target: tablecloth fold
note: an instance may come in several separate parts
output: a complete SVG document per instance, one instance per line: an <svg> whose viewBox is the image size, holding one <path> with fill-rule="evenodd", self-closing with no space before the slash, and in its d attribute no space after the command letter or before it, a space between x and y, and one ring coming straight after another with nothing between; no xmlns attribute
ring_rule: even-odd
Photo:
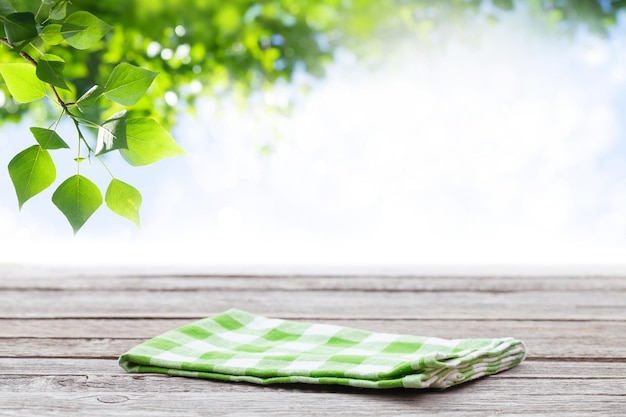
<svg viewBox="0 0 626 417"><path fill-rule="evenodd" d="M161 373L173 375L265 384L284 383L335 384L367 388L445 388L515 367L524 359L526 351L523 342L512 338L470 339L451 340L431 337L374 332L329 324L315 324L258 316L234 308L220 314L194 322L163 334L138 345L121 356L118 363L125 371L136 373Z"/></svg>

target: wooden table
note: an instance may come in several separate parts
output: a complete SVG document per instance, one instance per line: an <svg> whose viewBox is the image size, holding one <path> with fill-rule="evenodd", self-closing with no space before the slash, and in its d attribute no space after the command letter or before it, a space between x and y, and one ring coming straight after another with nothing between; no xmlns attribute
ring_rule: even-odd
<svg viewBox="0 0 626 417"><path fill-rule="evenodd" d="M85 274L79 271L7 267L0 268L0 416L166 416L383 416L476 416L499 415L522 416L626 416L626 277L550 277L302 276L237 276L103 271ZM142 341L183 324L234 307L274 317L348 325L376 331L396 332L453 338L512 336L526 341L530 356L518 368L444 391L391 390L377 391L326 386L261 386L155 375L125 374L117 365L117 356Z"/></svg>

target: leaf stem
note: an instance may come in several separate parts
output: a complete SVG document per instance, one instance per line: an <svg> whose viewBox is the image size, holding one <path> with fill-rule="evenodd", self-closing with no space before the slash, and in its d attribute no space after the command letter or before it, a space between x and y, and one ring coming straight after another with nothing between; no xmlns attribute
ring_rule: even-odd
<svg viewBox="0 0 626 417"><path fill-rule="evenodd" d="M84 140L82 133L79 126L78 122L70 116L69 116L73 121L78 133L77 150L77 155L76 159L77 167L77 175L80 175L81 152L81 141Z"/></svg>
<svg viewBox="0 0 626 417"><path fill-rule="evenodd" d="M81 140L85 145L87 148L89 152L93 152L93 150L89 145L89 144L86 140L80 129L80 124L78 118L68 111L66 109L66 113L70 119L72 119L73 122L78 134L79 144L79 148Z"/></svg>
<svg viewBox="0 0 626 417"><path fill-rule="evenodd" d="M38 9L36 13L35 14L35 19L36 21L39 16L40 11L41 12L43 8L44 3L43 0L40 4Z"/></svg>
<svg viewBox="0 0 626 417"><path fill-rule="evenodd" d="M52 84L48 84L54 93L57 103L62 107L63 111L55 123L58 124L63 114L66 114L73 122L76 128L78 135L78 153L77 155L78 173L80 173L81 143L84 143L91 154L92 150L85 138L80 129L80 123L84 123L69 110L69 106L76 103L66 103L61 97L56 87ZM34 66L37 67L38 63L33 57L26 52L20 50L19 55ZM3 43L11 49L15 49L15 46L6 38L0 36L0 42Z"/></svg>
<svg viewBox="0 0 626 417"><path fill-rule="evenodd" d="M50 124L49 129L56 130L62 118L65 113L65 111L62 111L54 122Z"/></svg>
<svg viewBox="0 0 626 417"><path fill-rule="evenodd" d="M96 155L96 157L98 160L103 166L107 172L108 172L112 179L115 179L115 177L108 167L105 163L100 156Z"/></svg>

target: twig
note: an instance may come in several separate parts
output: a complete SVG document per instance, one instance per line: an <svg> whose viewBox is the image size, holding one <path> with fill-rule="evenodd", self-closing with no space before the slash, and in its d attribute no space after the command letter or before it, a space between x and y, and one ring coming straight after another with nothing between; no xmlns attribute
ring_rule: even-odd
<svg viewBox="0 0 626 417"><path fill-rule="evenodd" d="M54 94L55 94L56 100L61 107L67 112L71 115L68 110L68 104L63 101L58 92L58 91L54 85L49 84ZM22 57L27 61L36 67L39 66L37 62L34 58L24 51L20 51L19 54ZM15 45L14 45L6 38L0 37L0 42L4 43L7 46L11 49L15 49Z"/></svg>

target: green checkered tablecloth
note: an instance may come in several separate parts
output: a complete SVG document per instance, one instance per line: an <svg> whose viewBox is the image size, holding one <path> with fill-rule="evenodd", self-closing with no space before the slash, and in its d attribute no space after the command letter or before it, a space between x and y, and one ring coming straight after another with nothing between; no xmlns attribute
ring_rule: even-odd
<svg viewBox="0 0 626 417"><path fill-rule="evenodd" d="M175 329L136 346L120 357L120 366L130 373L163 373L173 375L265 384L285 383L334 384L368 388L445 388L484 376L507 370L519 364L526 354L523 342L511 338L446 340L438 338L373 332L328 324L310 324L259 316L233 309L220 314Z"/></svg>

